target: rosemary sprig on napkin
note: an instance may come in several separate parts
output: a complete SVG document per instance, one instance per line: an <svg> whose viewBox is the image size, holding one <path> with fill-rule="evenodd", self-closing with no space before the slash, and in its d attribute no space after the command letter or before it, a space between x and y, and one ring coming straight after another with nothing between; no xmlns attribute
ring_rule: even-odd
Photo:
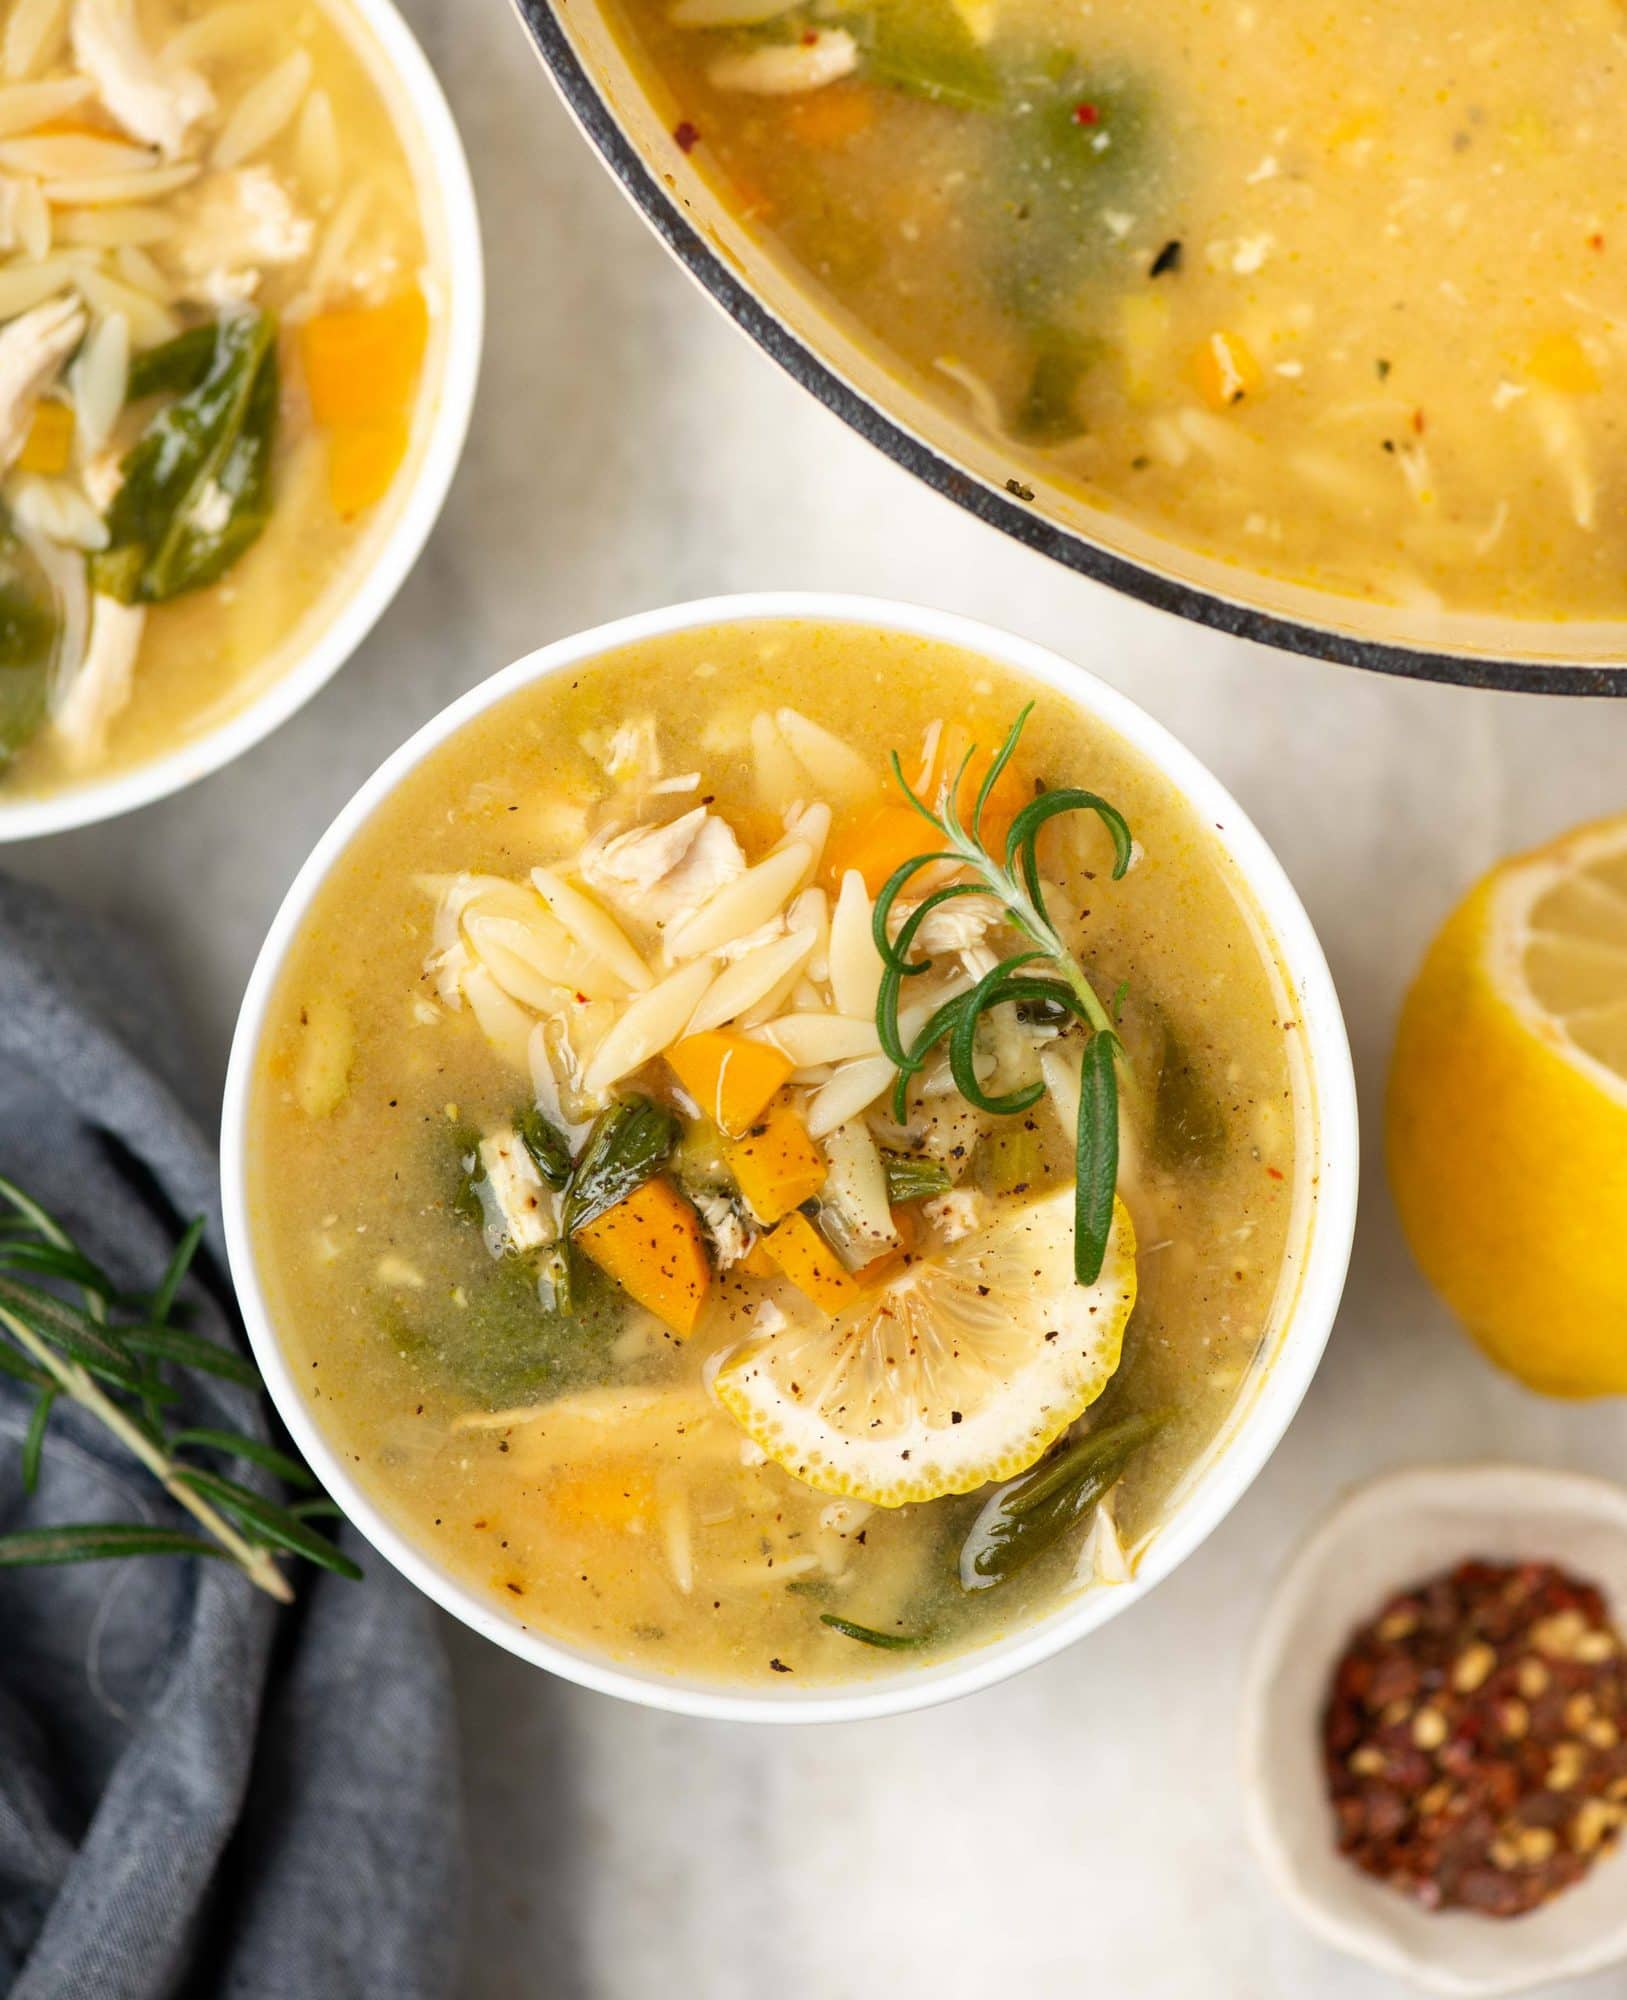
<svg viewBox="0 0 1627 2000"><path fill-rule="evenodd" d="M40 1565L166 1553L232 1560L262 1591L285 1603L294 1595L277 1558L293 1554L352 1579L362 1573L309 1523L335 1511L301 1463L255 1438L227 1429L169 1426L166 1414L181 1398L164 1370L198 1371L256 1390L261 1382L252 1362L177 1323L177 1296L204 1232L201 1219L188 1228L153 1293L128 1297L50 1214L15 1184L0 1176L0 1372L31 1385L37 1392L21 1455L24 1489L34 1491L52 1411L64 1396L81 1405L121 1442L197 1525L198 1533L129 1522L73 1523L0 1535L0 1566ZM309 1498L280 1506L220 1468L235 1461L262 1468Z"/></svg>
<svg viewBox="0 0 1627 2000"><path fill-rule="evenodd" d="M1046 911L1035 846L1043 826L1060 814L1086 810L1099 816L1114 842L1113 880L1124 876L1133 854L1132 834L1121 813L1099 795L1080 789L1045 790L1015 815L999 858L984 843L982 825L990 797L1014 754L1033 703L1022 708L981 782L967 827L957 804L978 748L971 746L933 811L910 787L895 751L892 770L908 801L939 837L942 845L902 863L880 890L873 910L873 936L884 966L877 1005L877 1028L883 1051L898 1069L893 1096L894 1116L903 1123L909 1085L945 1037L954 1084L970 1104L992 1115L1020 1115L1045 1096L1044 1082L998 1096L983 1091L974 1063L979 1022L992 1008L1006 1002L1050 1003L1083 1024L1090 1036L1084 1051L1075 1142L1075 1273L1080 1285L1092 1284L1101 1272L1111 1229L1118 1168L1118 1062L1124 1051L1112 1019ZM903 980L930 970L932 959L909 957L916 935L934 910L957 898L990 893L1002 904L1006 921L1031 940L1035 948L1006 958L972 986L942 1003L905 1047L898 1021ZM892 908L921 869L951 863L961 878L933 888L904 920L895 939L889 935Z"/></svg>

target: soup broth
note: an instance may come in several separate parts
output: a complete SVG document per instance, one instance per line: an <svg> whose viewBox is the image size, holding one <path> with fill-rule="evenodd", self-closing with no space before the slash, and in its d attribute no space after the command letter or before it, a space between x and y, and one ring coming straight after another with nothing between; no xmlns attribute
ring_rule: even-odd
<svg viewBox="0 0 1627 2000"><path fill-rule="evenodd" d="M652 1669L733 1682L826 1682L981 1643L1078 1592L1124 1579L1227 1423L1288 1310L1285 1259L1306 1228L1299 1035L1270 945L1232 864L1163 778L1060 695L946 646L860 628L771 623L683 633L615 654L507 698L416 767L359 833L319 892L278 979L253 1084L250 1217L271 1313L319 1425L403 1532L529 1628ZM928 799L973 742L993 746L1028 701L1035 705L988 802L986 826L1059 787L1086 786L1123 812L1134 843L1119 881L1110 831L1094 814L1057 815L1036 843L1045 904L1122 1037L1117 1211L1091 1283L1074 1198L1078 1098L1098 1035L1037 991L1005 1002L977 1022L971 1054L984 1096L1033 1094L1026 1111L986 1112L962 1097L940 1046L893 1103L894 1065L879 1049L872 895L901 852L933 851L885 760L895 746ZM1021 940L992 896L949 896L914 935L928 1001L966 991ZM632 1167L603 1214L586 1190L607 1120ZM997 1519L1013 1492L1033 1504L1015 1556Z"/></svg>
<svg viewBox="0 0 1627 2000"><path fill-rule="evenodd" d="M921 389L998 435L1023 470L1205 555L1356 597L1537 619L1620 619L1626 612L1627 277L1622 138L1612 107L1627 45L1615 0L1538 11L1518 3L1330 7L1319 0L1213 6L1206 0L1107 0L1065 11L1036 0L623 0L626 24L681 147L753 231L779 244L842 319L859 322Z"/></svg>
<svg viewBox="0 0 1627 2000"><path fill-rule="evenodd" d="M0 293L0 501L0 791L34 795L156 757L217 726L308 647L385 524L411 450L424 370L436 366L438 308L409 159L342 0L290 7L261 0L73 0L68 5L9 9L0 107L0 169L11 176Z"/></svg>

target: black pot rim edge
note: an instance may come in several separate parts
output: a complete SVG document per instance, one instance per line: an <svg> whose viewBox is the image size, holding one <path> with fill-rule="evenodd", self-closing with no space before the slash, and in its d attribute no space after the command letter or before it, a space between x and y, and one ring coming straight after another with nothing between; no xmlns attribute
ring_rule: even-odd
<svg viewBox="0 0 1627 2000"><path fill-rule="evenodd" d="M1281 651L1395 676L1501 691L1582 696L1627 696L1627 664L1561 665L1479 658L1364 640L1255 609L1160 575L1047 520L966 472L894 422L844 380L750 292L691 224L677 198L657 181L590 79L549 0L512 0L569 110L624 190L677 260L739 327L800 384L860 436L938 493L1021 544L1091 579L1174 616Z"/></svg>

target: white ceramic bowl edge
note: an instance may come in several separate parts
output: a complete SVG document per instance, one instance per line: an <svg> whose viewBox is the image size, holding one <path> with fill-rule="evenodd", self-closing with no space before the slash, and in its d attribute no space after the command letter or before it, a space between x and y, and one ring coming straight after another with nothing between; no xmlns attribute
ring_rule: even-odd
<svg viewBox="0 0 1627 2000"><path fill-rule="evenodd" d="M462 453L474 402L484 334L484 270L479 218L468 163L449 105L426 56L392 0L344 0L335 17L343 28L345 11L355 16L359 32L351 38L400 122L445 300L445 337L422 446L408 476L411 482L364 570L336 585L337 603L300 656L218 724L157 758L34 798L0 796L0 843L37 838L99 822L157 801L218 770L260 742L312 698L357 650L399 591L436 523Z"/></svg>
<svg viewBox="0 0 1627 2000"><path fill-rule="evenodd" d="M1358 1160L1354 1084L1344 1027L1331 977L1308 919L1281 867L1235 802L1194 756L1127 698L1064 659L1032 643L958 616L879 600L812 593L755 593L695 602L636 615L541 648L470 691L422 728L374 773L318 842L279 910L249 982L231 1052L222 1129L223 1194L231 1265L256 1359L286 1425L318 1476L373 1545L443 1607L505 1648L584 1685L674 1712L731 1720L811 1721L850 1720L916 1709L976 1691L1045 1659L1138 1600L1204 1540L1254 1478L1291 1420L1320 1358L1341 1295L1354 1224ZM884 628L965 648L1059 689L1137 749L1214 825L1256 899L1294 990L1315 1094L1317 1209L1287 1330L1246 1411L1149 1548L1132 1583L1085 1594L1046 1618L965 1656L840 1689L741 1691L670 1678L616 1663L523 1628L408 1540L361 1489L315 1423L283 1357L256 1272L249 1225L245 1153L252 1066L269 1002L286 953L324 879L359 828L406 774L472 718L524 686L606 652L681 630L775 618Z"/></svg>

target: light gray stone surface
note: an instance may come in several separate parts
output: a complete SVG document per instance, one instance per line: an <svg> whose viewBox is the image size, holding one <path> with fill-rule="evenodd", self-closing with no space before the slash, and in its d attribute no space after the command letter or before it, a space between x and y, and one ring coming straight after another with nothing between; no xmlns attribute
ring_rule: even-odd
<svg viewBox="0 0 1627 2000"><path fill-rule="evenodd" d="M1620 1474L1621 1410L1558 1408L1504 1384L1458 1339L1405 1260L1385 1193L1376 1144L1384 1063L1403 980L1449 901L1498 853L1627 802L1627 706L1463 694L1277 657L1132 607L999 538L907 479L796 390L696 293L624 204L535 69L503 0L408 0L469 140L492 255L488 358L469 454L426 558L364 651L307 711L229 771L131 820L5 854L11 865L149 929L182 979L199 1063L218 1079L241 986L275 905L316 835L374 763L455 693L535 644L633 608L739 587L822 586L930 601L993 620L1057 647L1135 695L1217 770L1278 849L1322 933L1351 1023L1369 1148L1353 1279L1326 1363L1297 1422L1260 1481L1201 1553L1144 1605L1066 1657L969 1703L912 1718L822 1732L746 1733L649 1715L558 1685L458 1631L451 1635L464 1703L478 1895L465 2000L867 2000L878 1994L977 2000L998 1992L1137 2000L1372 2000L1394 1988L1318 1947L1275 1904L1244 1846L1234 1778L1233 1713L1241 1660L1272 1577L1304 1528L1353 1480L1404 1461L1495 1454ZM1604 1977L1570 1991L1585 2000L1622 1992Z"/></svg>

